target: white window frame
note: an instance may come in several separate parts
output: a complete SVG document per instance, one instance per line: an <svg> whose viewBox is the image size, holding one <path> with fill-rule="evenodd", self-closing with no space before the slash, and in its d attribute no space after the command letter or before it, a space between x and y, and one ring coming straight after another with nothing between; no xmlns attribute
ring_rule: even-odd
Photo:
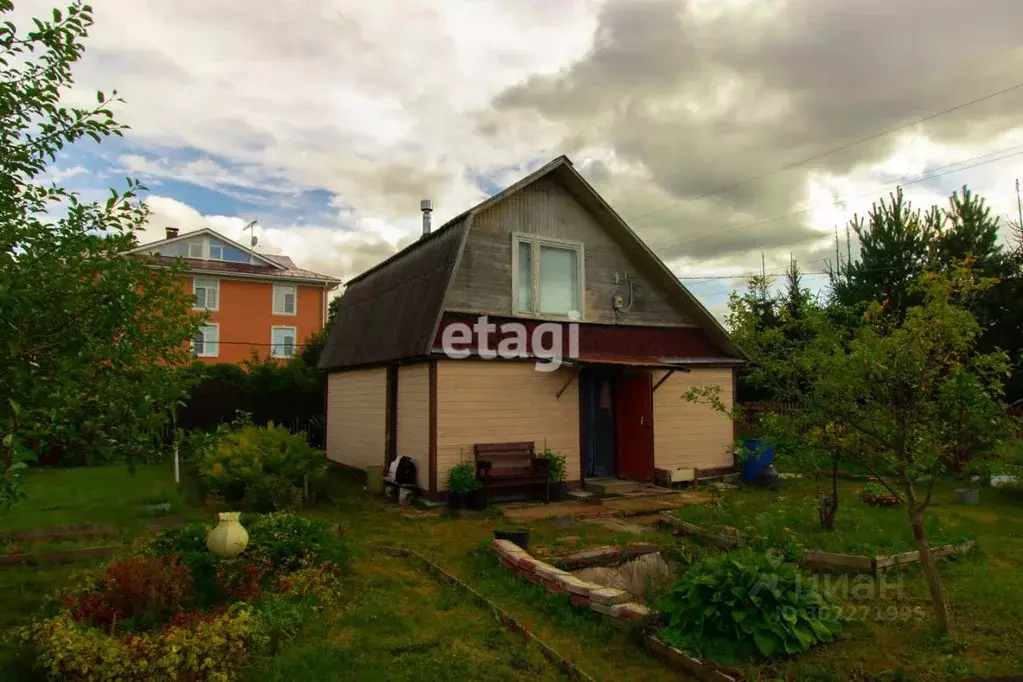
<svg viewBox="0 0 1023 682"><path fill-rule="evenodd" d="M204 238L197 240L190 240L186 242L188 246L188 258L195 259L206 259L206 247ZM197 256L192 255L192 246L199 245L200 254Z"/></svg>
<svg viewBox="0 0 1023 682"><path fill-rule="evenodd" d="M289 359L296 356L299 351L299 345L297 339L297 328L293 326L275 326L271 326L270 349L270 357L277 359ZM275 332L279 330L290 331L294 340L292 346L292 355L278 354L276 350L278 345L284 345L275 343Z"/></svg>
<svg viewBox="0 0 1023 682"><path fill-rule="evenodd" d="M218 311L220 302L220 279L215 277L201 276L196 276L192 278L192 290L193 298L195 295L198 281L211 282L215 283L216 299L216 306L212 307L207 307L205 304L208 299L204 298L204 305L200 306L196 304L193 304L193 309L198 310Z"/></svg>
<svg viewBox="0 0 1023 682"><path fill-rule="evenodd" d="M298 304L298 284L292 284L274 283L272 293L272 314L276 316L296 316ZM293 312L277 311L276 302L278 298L277 293L279 289L291 289L294 299Z"/></svg>
<svg viewBox="0 0 1023 682"><path fill-rule="evenodd" d="M523 233L513 233L511 254L512 258L512 314L517 316L546 319L569 320L576 321L568 315L559 315L540 312L540 246L546 246L575 251L577 255L579 315L579 321L585 320L585 290L584 245L580 242L562 240ZM519 310L519 246L522 242L531 245L532 311L524 312Z"/></svg>
<svg viewBox="0 0 1023 682"><path fill-rule="evenodd" d="M204 352L200 353L196 352L194 346L194 339L191 343L193 352L196 357L219 357L220 331L220 323L206 323L200 327L199 331L202 332L202 329L206 327L215 327L216 329L217 340L212 344L206 341L204 336ZM213 346L212 352L210 352L209 346Z"/></svg>
<svg viewBox="0 0 1023 682"><path fill-rule="evenodd" d="M215 245L209 240L205 240L207 245L208 253L208 260L224 261L223 256L224 244ZM212 254L212 249L216 248L220 249L220 254L221 254L219 258L214 257Z"/></svg>

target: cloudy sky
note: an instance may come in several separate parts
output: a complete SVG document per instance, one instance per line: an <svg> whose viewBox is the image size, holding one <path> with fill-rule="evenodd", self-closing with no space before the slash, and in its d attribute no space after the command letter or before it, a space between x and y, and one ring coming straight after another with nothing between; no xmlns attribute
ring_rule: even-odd
<svg viewBox="0 0 1023 682"><path fill-rule="evenodd" d="M821 271L834 249L834 229L900 183L918 206L934 204L965 183L984 195L1003 217L1016 214L1015 179L1023 174L1023 3L1015 0L504 0L280 0L274 3L231 0L96 0L96 18L73 96L90 102L95 90L119 90L118 118L133 128L127 140L80 144L59 158L54 174L87 196L136 176L148 184L154 241L168 224L187 229L209 226L236 238L247 221L257 219L262 248L291 255L301 266L342 277L351 277L410 241L419 233L418 200L432 197L440 223L559 154L564 153L681 277L733 276L755 270L781 271L792 253L807 271ZM717 314L737 279L685 280ZM48 13L52 2L20 1L19 16Z"/></svg>

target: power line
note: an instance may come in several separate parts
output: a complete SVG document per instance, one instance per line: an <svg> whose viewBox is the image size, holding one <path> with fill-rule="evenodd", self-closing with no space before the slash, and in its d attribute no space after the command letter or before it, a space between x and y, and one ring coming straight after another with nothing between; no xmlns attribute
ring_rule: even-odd
<svg viewBox="0 0 1023 682"><path fill-rule="evenodd" d="M1022 144L1000 150L980 155L943 166L939 166L924 173L915 178L911 175L883 184L877 189L858 195L839 197L834 203L856 198L862 198L873 195L878 191L891 187L901 187L915 184L946 175L967 170L1021 155L1023 151L1005 154L1010 151L1023 148ZM808 207L772 218L735 225L724 224L713 228L713 232L687 241L671 244L651 245L651 249L672 249L697 243L742 229L756 227L807 213L812 210L812 205ZM979 160L999 154L1005 155L983 161ZM956 168L947 169L953 166L959 166L963 164L971 164Z"/></svg>
<svg viewBox="0 0 1023 682"><path fill-rule="evenodd" d="M685 202L694 201L732 190L765 178L777 173L797 168L805 164L860 145L957 111L1019 89L1023 88L1023 81L1009 87L928 115L913 120L868 136L758 174L717 188L692 197L687 197L663 206L626 218L630 222L635 221Z"/></svg>

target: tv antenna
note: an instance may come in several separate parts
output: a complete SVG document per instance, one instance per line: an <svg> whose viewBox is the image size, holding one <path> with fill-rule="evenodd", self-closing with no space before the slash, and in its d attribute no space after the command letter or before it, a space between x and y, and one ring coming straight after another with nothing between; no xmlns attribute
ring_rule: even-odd
<svg viewBox="0 0 1023 682"><path fill-rule="evenodd" d="M251 230L250 243L250 247L254 249L258 242L258 238L255 234L254 229L258 222L257 220L253 220L248 223L242 228L243 233L247 230Z"/></svg>

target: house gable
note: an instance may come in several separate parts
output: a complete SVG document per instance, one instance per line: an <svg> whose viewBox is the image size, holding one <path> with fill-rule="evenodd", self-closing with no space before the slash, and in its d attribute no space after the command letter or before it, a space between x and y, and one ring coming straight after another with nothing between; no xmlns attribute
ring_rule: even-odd
<svg viewBox="0 0 1023 682"><path fill-rule="evenodd" d="M465 248L444 301L444 310L506 316L513 315L513 235L534 236L559 242L581 244L583 257L583 322L631 325L695 325L694 315L677 300L677 292L669 292L647 274L650 268L645 258L628 253L591 211L584 207L555 174L550 173L506 196L476 214L466 240ZM628 309L616 311L611 303L616 295L620 295Z"/></svg>
<svg viewBox="0 0 1023 682"><path fill-rule="evenodd" d="M641 326L686 328L705 334L725 358L742 359L742 352L732 344L725 329L580 175L563 155L348 282L318 368L331 371L429 356L446 312L512 316L512 250L514 234L583 244L583 322ZM611 300L618 293L627 310L615 311ZM629 308L629 287L624 274L632 281L632 304Z"/></svg>

